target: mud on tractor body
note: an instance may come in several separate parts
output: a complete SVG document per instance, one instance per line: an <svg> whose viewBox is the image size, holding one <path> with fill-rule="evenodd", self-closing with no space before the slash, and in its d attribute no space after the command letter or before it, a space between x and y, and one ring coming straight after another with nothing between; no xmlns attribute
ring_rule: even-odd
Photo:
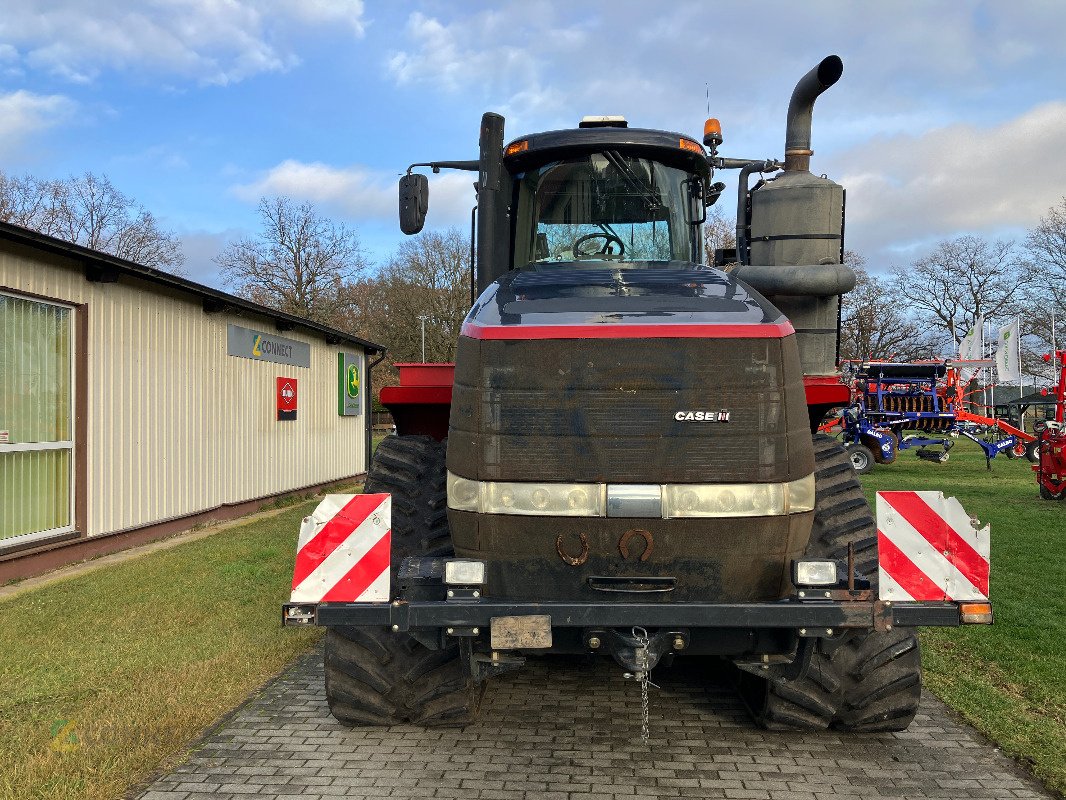
<svg viewBox="0 0 1066 800"><path fill-rule="evenodd" d="M528 135L504 145L502 117L489 113L482 119L479 160L414 165L477 170L476 295L461 332L454 366L401 365L401 385L380 392L399 426L375 451L362 500L339 500L305 523L300 552L318 550L337 513L364 542L332 568L344 581L315 583L315 566L305 568L283 613L284 623L326 625L326 693L334 716L350 724L465 723L475 711L476 685L538 653L603 653L642 682L662 660L689 654L721 656L737 665L742 693L758 722L769 727L899 730L914 717L920 693L920 659L913 626L991 622L986 579L974 578L971 594L921 594L903 573L889 577L879 556L877 525L844 449L833 439L812 433L827 411L850 401L836 368L840 295L854 286L854 275L842 263L843 187L808 171L813 100L840 77L843 64L833 55L802 78L792 95L784 162L723 158L717 121L709 119L702 142L682 134L630 128L621 118L586 118L579 128ZM738 244L731 273L704 264L702 221L725 187L712 177L720 169L740 169ZM401 226L407 234L421 231L428 205L428 181L412 168L400 183ZM971 528L954 537L986 560L988 551ZM781 175L747 187L752 172ZM391 503L391 544L381 521ZM906 559L907 541L900 537L892 550Z"/></svg>

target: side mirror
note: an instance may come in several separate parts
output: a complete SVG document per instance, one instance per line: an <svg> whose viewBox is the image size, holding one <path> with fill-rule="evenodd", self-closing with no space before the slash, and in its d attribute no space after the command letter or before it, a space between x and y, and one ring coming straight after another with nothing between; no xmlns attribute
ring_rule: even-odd
<svg viewBox="0 0 1066 800"><path fill-rule="evenodd" d="M704 191L703 182L698 178L693 177L682 182L685 192L685 199L684 218L687 223L694 225L703 224L706 220L706 206L704 202Z"/></svg>
<svg viewBox="0 0 1066 800"><path fill-rule="evenodd" d="M408 235L417 234L423 229L428 210L428 180L425 175L417 173L408 173L401 177L399 183L399 215L400 227L403 233Z"/></svg>

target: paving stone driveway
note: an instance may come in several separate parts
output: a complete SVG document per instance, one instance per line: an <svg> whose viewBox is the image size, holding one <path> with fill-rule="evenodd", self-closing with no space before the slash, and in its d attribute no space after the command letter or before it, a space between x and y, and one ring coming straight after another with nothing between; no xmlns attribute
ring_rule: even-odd
<svg viewBox="0 0 1066 800"><path fill-rule="evenodd" d="M646 747L639 738L639 689L610 663L563 659L533 660L525 669L489 683L478 723L464 730L346 729L331 719L323 698L320 651L304 656L204 742L187 763L152 784L139 800L216 800L256 796L270 800L319 800L323 798L435 798L581 800L641 800L647 798L771 798L778 800L901 798L1049 798L1053 797L966 726L954 721L942 703L927 694L916 722L904 734L855 736L766 733L754 728L733 691L719 678L709 685L691 666L657 670L653 676L663 689L652 689L652 739Z"/></svg>

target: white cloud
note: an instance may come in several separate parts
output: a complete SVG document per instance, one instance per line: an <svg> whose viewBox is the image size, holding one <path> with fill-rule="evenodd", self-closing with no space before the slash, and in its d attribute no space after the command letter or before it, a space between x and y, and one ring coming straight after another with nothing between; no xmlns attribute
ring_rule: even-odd
<svg viewBox="0 0 1066 800"><path fill-rule="evenodd" d="M252 0L160 0L151 4L132 4L116 0L100 0L89 4L73 0L45 0L34 3L8 4L0 21L0 38L18 50L25 64L79 83L92 82L102 69L149 69L210 84L226 85L259 73L285 71L298 64L298 57L288 43L293 26L346 27L356 36L363 35L363 0L315 0L256 2Z"/></svg>
<svg viewBox="0 0 1066 800"><path fill-rule="evenodd" d="M780 0L759 3L665 4L648 14L647 3L634 0L589 0L580 4L549 0L500 0L490 11L456 3L447 13L412 12L384 70L400 89L431 88L506 114L516 131L572 124L585 113L623 113L634 125L699 131L703 127L705 86L710 88L711 115L723 118L728 145L754 148L744 152L763 157L768 143L779 147L788 97L794 82L823 56L837 51L845 60L845 78L815 116L825 127L816 147L850 146L874 133L924 129L949 123L962 105L975 104L1013 78L1033 87L1033 70L1047 76L1066 70L1066 52L1057 41L1066 17L1066 5L1023 0L997 5L937 4L935 10L916 0L877 4L814 0L801 4ZM984 117L1017 113L998 97L985 108ZM1027 98L1030 105L1048 96Z"/></svg>
<svg viewBox="0 0 1066 800"><path fill-rule="evenodd" d="M449 25L416 11L410 15L406 28L417 49L392 53L388 63L389 72L399 84L428 83L452 91L500 79L510 80L516 77L532 78L533 58L531 54L501 41L498 34L502 34L504 15L493 10ZM476 42L496 42L495 47L477 48Z"/></svg>
<svg viewBox="0 0 1066 800"><path fill-rule="evenodd" d="M363 17L365 8L363 0L300 0L296 3L292 0L273 0L273 2L261 4L270 7L274 13L308 25L337 25L349 27L355 35L361 36L365 33L366 23Z"/></svg>
<svg viewBox="0 0 1066 800"><path fill-rule="evenodd" d="M368 221L396 220L398 213L398 175L357 166L341 168L322 163L287 160L276 165L254 181L232 187L234 195L248 202L256 202L262 196L281 195L312 202L330 212L341 214L356 224ZM475 202L473 183L475 178L473 173L449 171L430 176L430 196L428 226L437 227L468 224L470 211Z"/></svg>
<svg viewBox="0 0 1066 800"><path fill-rule="evenodd" d="M1059 154L1066 152L1066 101L1042 104L1001 125L953 124L922 134L875 138L858 147L828 159L831 175L848 189L848 237L865 248L905 248L911 244L965 232L989 233L1033 226L1066 192L1066 166Z"/></svg>
<svg viewBox="0 0 1066 800"><path fill-rule="evenodd" d="M41 95L22 90L6 94L0 94L0 155L5 155L23 147L28 139L72 116L77 106L73 101L63 95Z"/></svg>
<svg viewBox="0 0 1066 800"><path fill-rule="evenodd" d="M581 4L547 0L501 0L492 7L454 6L450 11L412 13L384 69L399 91L436 91L462 109L493 109L507 116L508 135L574 124L584 113L622 113L636 126L699 132L706 109L723 121L726 156L782 157L786 103L795 81L827 54L837 51L845 61L844 79L819 102L814 115L814 171L826 171L848 189L848 244L881 261L961 232L1017 236L1066 192L1066 167L1058 156L1066 147L1066 107L1049 76L1066 72L1066 51L1060 46L1066 5L1029 0L980 5L904 0L890 4L843 4L835 0L812 0L804 4L775 0L757 4L675 4L658 7L652 16L638 0L590 0ZM718 176L735 187L735 171ZM732 189L721 202L732 212Z"/></svg>
<svg viewBox="0 0 1066 800"><path fill-rule="evenodd" d="M542 1L525 3L520 9L513 4L444 22L419 12L410 14L405 31L411 43L409 48L392 52L386 66L388 75L401 87L428 86L482 100L515 117L519 124L538 116L557 117L566 110L566 98L573 93L573 81L560 80L555 88L545 85L545 64L574 62L573 55L585 41L586 33L583 24L571 22L563 24L551 2Z"/></svg>

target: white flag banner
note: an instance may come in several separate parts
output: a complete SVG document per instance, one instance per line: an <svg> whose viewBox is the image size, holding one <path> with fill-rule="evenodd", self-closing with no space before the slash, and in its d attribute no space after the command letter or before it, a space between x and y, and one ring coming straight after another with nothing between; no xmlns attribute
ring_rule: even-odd
<svg viewBox="0 0 1066 800"><path fill-rule="evenodd" d="M983 329L984 321L983 317L978 317L974 325L963 338L959 346L959 361L980 360L983 356ZM977 371L977 367L963 365L960 369L960 377L964 383L968 383Z"/></svg>
<svg viewBox="0 0 1066 800"><path fill-rule="evenodd" d="M1019 353L1020 321L1016 317L1011 323L999 329L997 350L995 358L998 377L998 382L1019 382L1021 378L1021 370L1019 362Z"/></svg>

